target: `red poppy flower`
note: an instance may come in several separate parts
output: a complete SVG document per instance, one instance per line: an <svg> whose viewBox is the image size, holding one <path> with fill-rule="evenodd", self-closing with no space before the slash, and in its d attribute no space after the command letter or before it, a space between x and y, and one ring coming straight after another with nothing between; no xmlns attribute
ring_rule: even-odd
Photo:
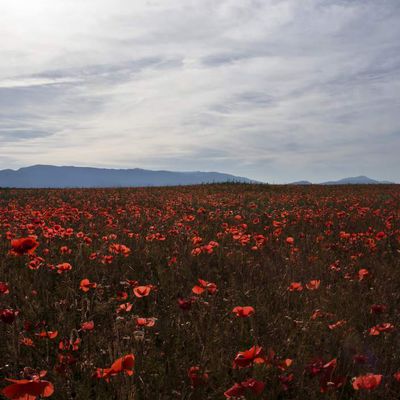
<svg viewBox="0 0 400 400"><path fill-rule="evenodd" d="M186 311L190 309L192 304L197 300L193 297L192 297L187 299L183 298L179 298L178 301L178 305L182 310Z"/></svg>
<svg viewBox="0 0 400 400"><path fill-rule="evenodd" d="M19 344L20 343L25 346L30 347L34 347L34 343L32 339L25 337L23 337L19 340Z"/></svg>
<svg viewBox="0 0 400 400"><path fill-rule="evenodd" d="M248 317L254 314L255 312L254 308L250 306L237 306L231 311L236 314L237 317Z"/></svg>
<svg viewBox="0 0 400 400"><path fill-rule="evenodd" d="M124 312L122 311L129 312L132 310L133 305L131 303L127 302L128 303L124 303L118 306L117 311L117 313Z"/></svg>
<svg viewBox="0 0 400 400"><path fill-rule="evenodd" d="M146 327L153 327L155 324L156 319L154 318L143 318L139 317L137 318L136 319L136 325L139 327L145 326Z"/></svg>
<svg viewBox="0 0 400 400"><path fill-rule="evenodd" d="M60 274L70 270L72 270L72 268L71 264L67 263L61 263L56 266L57 272L58 273Z"/></svg>
<svg viewBox="0 0 400 400"><path fill-rule="evenodd" d="M133 375L134 371L133 370L135 362L135 358L133 354L128 354L118 359L112 364L110 368L103 369L98 367L95 373L95 377L104 379L109 382L109 378L123 372L124 373L129 376Z"/></svg>
<svg viewBox="0 0 400 400"><path fill-rule="evenodd" d="M149 295L152 288L152 286L150 285L146 285L144 286L138 286L133 289L133 291L136 297L140 298L145 297Z"/></svg>
<svg viewBox="0 0 400 400"><path fill-rule="evenodd" d="M354 378L352 385L355 390L365 389L368 390L372 390L374 389L380 385L382 380L382 375L377 374L366 374L368 375L359 376Z"/></svg>
<svg viewBox="0 0 400 400"><path fill-rule="evenodd" d="M188 376L191 382L192 387L198 387L203 385L207 383L209 376L207 373L203 372L202 371L200 367L196 366L193 366L189 368L188 372Z"/></svg>
<svg viewBox="0 0 400 400"><path fill-rule="evenodd" d="M44 331L42 332L38 333L35 335L41 338L55 339L58 335L58 331Z"/></svg>
<svg viewBox="0 0 400 400"><path fill-rule="evenodd" d="M93 289L97 287L97 284L89 281L90 280L86 278L82 280L81 279L80 285L80 289L85 292L88 292L92 287Z"/></svg>
<svg viewBox="0 0 400 400"><path fill-rule="evenodd" d="M206 281L202 279L198 279L198 281L200 285L197 285L192 288L192 292L195 294L199 295L206 291L211 294L215 294L217 290L217 285L214 283Z"/></svg>
<svg viewBox="0 0 400 400"><path fill-rule="evenodd" d="M395 375L393 375L394 379L398 382L400 382L400 371L397 372L393 374Z"/></svg>
<svg viewBox="0 0 400 400"><path fill-rule="evenodd" d="M247 367L255 363L257 364L266 362L265 361L265 357L263 352L263 348L259 346L253 346L248 350L241 352L238 353L235 358L233 364L233 368L242 368Z"/></svg>
<svg viewBox="0 0 400 400"><path fill-rule="evenodd" d="M4 282L0 282L0 294L7 295L5 294L9 294L9 289L8 285Z"/></svg>
<svg viewBox="0 0 400 400"><path fill-rule="evenodd" d="M358 271L358 280L361 281L369 275L369 271L368 270L363 268Z"/></svg>
<svg viewBox="0 0 400 400"><path fill-rule="evenodd" d="M117 291L116 295L116 300L120 301L125 300L128 298L128 293L123 291Z"/></svg>
<svg viewBox="0 0 400 400"><path fill-rule="evenodd" d="M320 318L324 316L325 314L322 310L318 309L315 309L313 313L310 318L312 320L317 320L315 319Z"/></svg>
<svg viewBox="0 0 400 400"><path fill-rule="evenodd" d="M370 309L370 313L373 314L381 314L386 312L388 307L384 304L373 304Z"/></svg>
<svg viewBox="0 0 400 400"><path fill-rule="evenodd" d="M303 287L301 283L299 282L293 282L289 285L288 290L291 292L298 291L302 291L303 289Z"/></svg>
<svg viewBox="0 0 400 400"><path fill-rule="evenodd" d="M79 338L74 339L76 340L68 339L62 339L59 343L59 350L72 351L78 351L81 343L81 339Z"/></svg>
<svg viewBox="0 0 400 400"><path fill-rule="evenodd" d="M13 383L2 390L2 394L9 399L18 400L36 400L39 396L44 397L50 397L54 392L54 387L52 383L45 380L40 379L46 375L46 371L41 371L41 373L33 376L29 379L5 379L8 381Z"/></svg>
<svg viewBox="0 0 400 400"><path fill-rule="evenodd" d="M245 396L246 392L250 392L255 395L260 395L264 391L265 385L264 383L253 378L250 378L240 383L235 383L231 388L227 390L224 394L226 398L241 398Z"/></svg>
<svg viewBox="0 0 400 400"><path fill-rule="evenodd" d="M116 254L120 254L126 257L131 253L131 249L125 245L119 244L114 243L109 246L109 249L110 253Z"/></svg>
<svg viewBox="0 0 400 400"><path fill-rule="evenodd" d="M320 284L321 281L319 280L312 280L310 281L306 284L306 288L309 290L315 290L319 288Z"/></svg>
<svg viewBox="0 0 400 400"><path fill-rule="evenodd" d="M336 329L345 325L348 322L345 320L340 320L335 323L327 325L329 326L327 327L331 330L332 330Z"/></svg>
<svg viewBox="0 0 400 400"><path fill-rule="evenodd" d="M36 239L35 237L24 237L26 238L21 238L12 240L11 242L12 252L15 254L21 255L26 254L33 254L36 249L39 245L39 243Z"/></svg>
<svg viewBox="0 0 400 400"><path fill-rule="evenodd" d="M90 331L94 329L94 321L86 321L88 322L83 322L81 325L81 329L84 331Z"/></svg>
<svg viewBox="0 0 400 400"><path fill-rule="evenodd" d="M2 309L4 310L0 310L0 318L4 323L8 323L9 324L13 323L15 319L19 313L20 312L12 309Z"/></svg>
<svg viewBox="0 0 400 400"><path fill-rule="evenodd" d="M287 237L286 239L286 243L290 244L290 245L294 244L294 238L292 237Z"/></svg>
<svg viewBox="0 0 400 400"><path fill-rule="evenodd" d="M374 336L380 335L380 333L385 332L390 332L394 330L394 325L390 323L383 323L370 328L369 333L369 335Z"/></svg>

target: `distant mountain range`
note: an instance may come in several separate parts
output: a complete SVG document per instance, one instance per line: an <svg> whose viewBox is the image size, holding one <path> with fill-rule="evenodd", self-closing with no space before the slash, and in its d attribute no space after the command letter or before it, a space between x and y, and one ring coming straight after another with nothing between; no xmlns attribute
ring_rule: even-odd
<svg viewBox="0 0 400 400"><path fill-rule="evenodd" d="M103 187L133 187L156 186L168 186L231 182L250 183L261 183L247 178L218 172L203 172L199 171L189 172L157 171L141 169L114 169L67 166L35 165L16 170L8 169L0 170L0 187L27 188L80 188ZM364 176L359 176L318 183L322 185L370 184L389 184L393 182L375 180ZM290 183L290 185L312 185L312 182L305 180Z"/></svg>
<svg viewBox="0 0 400 400"><path fill-rule="evenodd" d="M8 169L4 170L0 170L0 187L29 188L33 188L106 187L129 187L152 186L167 186L229 182L255 183L257 182L244 177L240 177L228 174L216 172L186 172L156 171L134 168L136 169L111 169L84 167L40 165L36 165L15 170Z"/></svg>
<svg viewBox="0 0 400 400"><path fill-rule="evenodd" d="M345 178L335 181L330 181L319 183L321 185L338 185L359 184L391 184L394 182L384 181L380 181L372 179L366 176L358 176L356 177L351 177ZM304 180L291 183L291 185L309 185L313 184L309 181Z"/></svg>

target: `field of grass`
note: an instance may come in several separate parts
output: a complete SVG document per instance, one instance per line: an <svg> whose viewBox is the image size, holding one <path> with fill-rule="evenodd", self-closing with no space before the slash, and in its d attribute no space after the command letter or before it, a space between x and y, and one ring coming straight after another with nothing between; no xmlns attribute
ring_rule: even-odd
<svg viewBox="0 0 400 400"><path fill-rule="evenodd" d="M36 398L109 400L176 399L396 399L400 399L400 187L395 185L308 187L228 184L170 188L63 190L0 190L0 388L6 398L31 400Z"/></svg>

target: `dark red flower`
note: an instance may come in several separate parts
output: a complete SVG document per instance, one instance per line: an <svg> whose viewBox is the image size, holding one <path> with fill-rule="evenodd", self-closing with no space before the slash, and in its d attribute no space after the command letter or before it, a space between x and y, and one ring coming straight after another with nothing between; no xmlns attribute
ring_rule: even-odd
<svg viewBox="0 0 400 400"><path fill-rule="evenodd" d="M237 306L231 311L236 314L237 317L248 317L254 314L255 312L254 308L251 306Z"/></svg>
<svg viewBox="0 0 400 400"><path fill-rule="evenodd" d="M39 245L39 243L36 239L35 237L24 237L26 238L21 238L12 240L11 242L12 252L15 254L21 255L26 254L33 254L36 249Z"/></svg>
<svg viewBox="0 0 400 400"><path fill-rule="evenodd" d="M16 317L19 313L20 312L12 309L2 309L4 310L0 310L0 319L5 323L9 324L13 323Z"/></svg>
<svg viewBox="0 0 400 400"><path fill-rule="evenodd" d="M50 397L54 392L54 387L52 383L45 380L40 379L46 375L46 371L41 371L41 373L33 375L30 379L10 379L6 378L7 382L8 381L13 383L2 390L2 394L9 399L18 400L36 400L39 396L44 397Z"/></svg>
<svg viewBox="0 0 400 400"><path fill-rule="evenodd" d="M9 288L7 284L8 283L2 282L0 282L0 294L7 295L5 294L9 294Z"/></svg>
<svg viewBox="0 0 400 400"><path fill-rule="evenodd" d="M265 362L265 358L263 350L263 348L259 346L253 346L248 350L241 352L238 353L235 358L233 364L233 368L242 368L247 367L255 363L257 364Z"/></svg>
<svg viewBox="0 0 400 400"><path fill-rule="evenodd" d="M196 366L193 366L189 368L188 372L188 376L191 382L192 387L198 387L203 385L207 383L209 377L207 373L202 371L200 367Z"/></svg>
<svg viewBox="0 0 400 400"><path fill-rule="evenodd" d="M135 358L133 354L128 354L118 359L112 364L110 368L97 368L94 376L98 378L102 378L108 381L111 376L114 376L122 372L129 376L133 375L134 371L133 370L135 362Z"/></svg>
<svg viewBox="0 0 400 400"><path fill-rule="evenodd" d="M237 398L245 396L246 392L250 392L254 395L260 395L264 391L265 385L264 383L253 378L250 378L240 383L235 383L231 388L227 390L224 394L226 398Z"/></svg>
<svg viewBox="0 0 400 400"><path fill-rule="evenodd" d="M382 379L382 375L376 374L368 374L361 376L355 377L352 384L354 389L357 390L363 389L368 390L372 390L379 386L381 383Z"/></svg>

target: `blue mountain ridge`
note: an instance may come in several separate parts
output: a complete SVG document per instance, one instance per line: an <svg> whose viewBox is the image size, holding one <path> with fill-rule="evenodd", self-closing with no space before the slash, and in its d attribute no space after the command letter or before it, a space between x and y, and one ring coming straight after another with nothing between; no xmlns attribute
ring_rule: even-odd
<svg viewBox="0 0 400 400"><path fill-rule="evenodd" d="M132 169L115 169L84 167L43 165L34 165L16 170L8 169L0 170L0 187L27 188L75 188L108 187L131 187L154 186L167 186L230 182L253 183L258 183L247 178L216 172L205 172L197 171L191 172L155 171L136 168Z"/></svg>

